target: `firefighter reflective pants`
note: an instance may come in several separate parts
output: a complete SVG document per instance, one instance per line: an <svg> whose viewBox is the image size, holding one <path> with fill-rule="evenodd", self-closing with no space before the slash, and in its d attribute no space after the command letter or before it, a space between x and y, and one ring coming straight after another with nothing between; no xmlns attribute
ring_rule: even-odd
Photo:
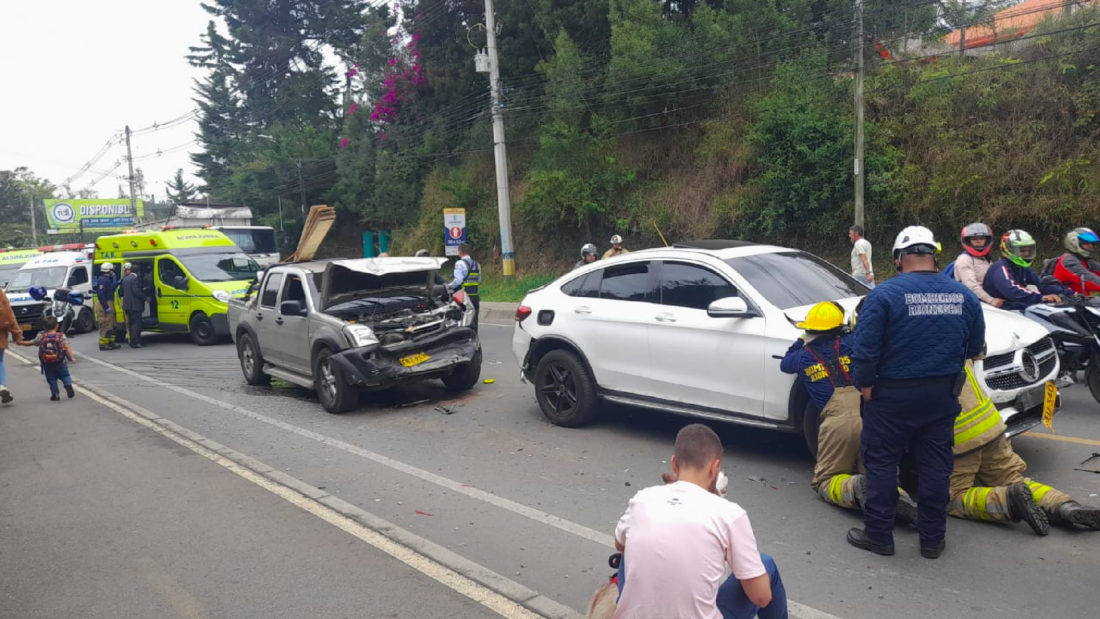
<svg viewBox="0 0 1100 619"><path fill-rule="evenodd" d="M114 331L116 322L115 317L115 311L113 302L108 304L108 309L104 310L101 304L97 300L94 304L95 315L99 331L99 347L110 346L114 341Z"/></svg>
<svg viewBox="0 0 1100 619"><path fill-rule="evenodd" d="M1032 491L1033 500L1049 515L1061 504L1073 500L1070 496L1054 488L1032 481L1024 476L1027 464L1013 450L1008 440L1002 435L978 449L956 456L954 470L950 479L950 495L949 513L956 517L976 520L997 521L1010 521L1007 494L1008 486L1019 483L1026 483Z"/></svg>
<svg viewBox="0 0 1100 619"><path fill-rule="evenodd" d="M854 387L837 387L821 413L818 434L818 443L817 457L811 486L825 501L841 507L860 509L854 498L862 494L862 478L851 474L862 468L860 464L860 436L862 425L860 414L860 392Z"/></svg>
<svg viewBox="0 0 1100 619"><path fill-rule="evenodd" d="M898 465L908 448L916 460L918 480L918 530L922 547L934 547L944 540L946 531L947 505L949 501L949 482L953 466L953 439L954 421L960 410L958 399L952 392L954 377L908 380L879 380L874 387L872 398L863 404L863 426L861 436L861 452L866 470L866 504L864 508L865 533L872 543L892 546L898 494Z"/></svg>

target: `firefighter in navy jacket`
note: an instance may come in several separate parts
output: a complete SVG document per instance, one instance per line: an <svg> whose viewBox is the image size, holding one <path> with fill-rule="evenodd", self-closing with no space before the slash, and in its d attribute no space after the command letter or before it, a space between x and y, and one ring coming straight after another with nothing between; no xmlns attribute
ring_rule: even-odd
<svg viewBox="0 0 1100 619"><path fill-rule="evenodd" d="M899 232L893 247L894 261L901 273L876 287L867 297L860 315L852 357L852 377L863 398L861 452L866 470L866 500L863 529L852 528L847 539L853 546L883 555L894 554L893 531L898 496L897 469L904 452L911 450L916 460L919 489L917 522L922 556L935 559L944 551L950 476L953 468L953 424L960 410L958 397L965 360L980 355L984 346L985 324L978 298L962 284L938 274L935 255L939 248L930 229L913 225Z"/></svg>

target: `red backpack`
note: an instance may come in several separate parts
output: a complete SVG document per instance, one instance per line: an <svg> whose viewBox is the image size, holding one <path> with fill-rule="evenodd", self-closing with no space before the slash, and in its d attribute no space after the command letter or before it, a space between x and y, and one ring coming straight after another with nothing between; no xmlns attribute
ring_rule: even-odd
<svg viewBox="0 0 1100 619"><path fill-rule="evenodd" d="M38 353L40 362L44 365L59 365L64 359L64 348L62 342L62 335L58 332L44 333L41 341L40 341Z"/></svg>

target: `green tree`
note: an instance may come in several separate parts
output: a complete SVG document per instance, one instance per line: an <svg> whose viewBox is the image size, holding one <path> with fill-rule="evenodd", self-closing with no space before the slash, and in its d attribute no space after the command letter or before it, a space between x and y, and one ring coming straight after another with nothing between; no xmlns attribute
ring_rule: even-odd
<svg viewBox="0 0 1100 619"><path fill-rule="evenodd" d="M173 180L167 183L167 196L170 201L176 203L189 203L195 198L196 194L195 186L191 183L186 182L183 177L183 171L180 167L175 174Z"/></svg>

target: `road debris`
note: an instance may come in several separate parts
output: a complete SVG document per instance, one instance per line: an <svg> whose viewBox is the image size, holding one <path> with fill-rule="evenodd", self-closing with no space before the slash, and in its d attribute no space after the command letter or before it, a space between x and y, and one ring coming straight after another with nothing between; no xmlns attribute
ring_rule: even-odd
<svg viewBox="0 0 1100 619"><path fill-rule="evenodd" d="M444 415L450 415L455 412L455 408L444 405L438 405L434 409Z"/></svg>

